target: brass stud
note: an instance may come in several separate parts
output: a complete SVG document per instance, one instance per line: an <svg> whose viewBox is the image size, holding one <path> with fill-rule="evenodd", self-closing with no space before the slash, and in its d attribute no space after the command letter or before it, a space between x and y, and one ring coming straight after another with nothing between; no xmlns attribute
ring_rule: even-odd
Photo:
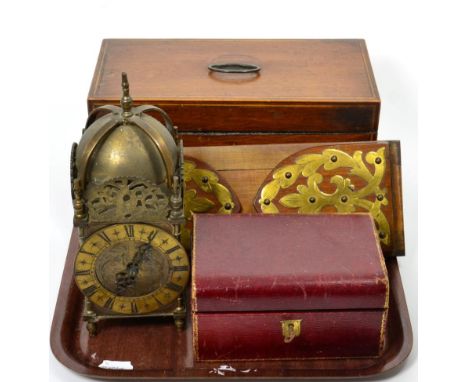
<svg viewBox="0 0 468 382"><path fill-rule="evenodd" d="M336 162L338 159L336 155L332 155L334 156L330 156L332 157L330 158L332 162Z"/></svg>
<svg viewBox="0 0 468 382"><path fill-rule="evenodd" d="M315 203L316 199L316 198L312 196L309 198L309 202L311 203Z"/></svg>
<svg viewBox="0 0 468 382"><path fill-rule="evenodd" d="M271 203L269 199L266 199L263 201L264 205L269 205Z"/></svg>
<svg viewBox="0 0 468 382"><path fill-rule="evenodd" d="M201 179L203 183L206 183L204 184L208 183L209 180L207 176L203 176Z"/></svg>
<svg viewBox="0 0 468 382"><path fill-rule="evenodd" d="M292 173L290 172L286 172L285 175L286 178L288 179L292 177Z"/></svg>
<svg viewBox="0 0 468 382"><path fill-rule="evenodd" d="M375 160L375 161L376 164L380 164L382 161L383 160L379 157L378 156Z"/></svg>
<svg viewBox="0 0 468 382"><path fill-rule="evenodd" d="M382 201L384 198L385 197L381 194L378 194L377 196L377 200Z"/></svg>
<svg viewBox="0 0 468 382"><path fill-rule="evenodd" d="M225 211L226 210L230 210L232 207L230 203L226 203L224 206Z"/></svg>
<svg viewBox="0 0 468 382"><path fill-rule="evenodd" d="M387 235L383 232L379 232L379 237L380 239L384 239L386 236Z"/></svg>
<svg viewBox="0 0 468 382"><path fill-rule="evenodd" d="M344 194L341 198L341 200L344 204L345 203L348 201L348 197L345 195Z"/></svg>

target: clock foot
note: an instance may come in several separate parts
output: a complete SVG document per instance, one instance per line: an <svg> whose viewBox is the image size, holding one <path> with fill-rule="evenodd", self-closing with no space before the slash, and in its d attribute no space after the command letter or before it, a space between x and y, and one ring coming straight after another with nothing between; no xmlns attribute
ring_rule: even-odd
<svg viewBox="0 0 468 382"><path fill-rule="evenodd" d="M175 321L175 325L178 330L183 330L185 326L185 320L180 318L175 318L174 321Z"/></svg>
<svg viewBox="0 0 468 382"><path fill-rule="evenodd" d="M88 332L91 337L96 335L97 333L97 326L96 322L88 321L86 325Z"/></svg>
<svg viewBox="0 0 468 382"><path fill-rule="evenodd" d="M83 314L83 318L86 323L86 325L88 332L90 336L95 336L97 333L97 326L96 324L98 319L96 314L94 310L93 309L92 304L88 298L85 298L84 310Z"/></svg>
<svg viewBox="0 0 468 382"><path fill-rule="evenodd" d="M185 305L184 301L182 297L178 297L177 302L177 307L174 311L173 315L175 323L176 328L179 330L183 330L185 325L185 316L186 314Z"/></svg>

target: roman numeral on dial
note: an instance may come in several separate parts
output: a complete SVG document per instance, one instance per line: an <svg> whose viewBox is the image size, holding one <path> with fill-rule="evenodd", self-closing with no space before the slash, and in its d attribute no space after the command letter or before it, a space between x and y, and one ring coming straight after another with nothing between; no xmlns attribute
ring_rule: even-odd
<svg viewBox="0 0 468 382"><path fill-rule="evenodd" d="M131 309L132 313L137 314L138 312L138 307L136 303L137 302L132 302L131 305Z"/></svg>
<svg viewBox="0 0 468 382"><path fill-rule="evenodd" d="M173 247L166 250L165 253L168 254L169 254L174 252L180 248L179 245L177 245Z"/></svg>
<svg viewBox="0 0 468 382"><path fill-rule="evenodd" d="M89 270L76 270L75 273L76 276L79 276L90 275L91 271Z"/></svg>
<svg viewBox="0 0 468 382"><path fill-rule="evenodd" d="M155 301L156 301L159 306L165 305L158 299L158 297L154 295L153 295L152 296Z"/></svg>
<svg viewBox="0 0 468 382"><path fill-rule="evenodd" d="M80 249L79 252L80 253L86 254L91 256L95 256L97 254L90 252L86 251L82 249Z"/></svg>
<svg viewBox="0 0 468 382"><path fill-rule="evenodd" d="M93 295L97 290L98 289L96 285L92 285L88 287L82 290L82 291L85 295L85 296L89 297Z"/></svg>
<svg viewBox="0 0 468 382"><path fill-rule="evenodd" d="M109 244L111 244L112 241L111 240L105 232L100 232L98 235L100 238Z"/></svg>
<svg viewBox="0 0 468 382"><path fill-rule="evenodd" d="M183 289L183 287L172 282L168 282L170 283L166 284L166 288L167 288L176 292L181 292Z"/></svg>
<svg viewBox="0 0 468 382"><path fill-rule="evenodd" d="M114 298L110 297L109 297L106 301L104 305L104 309L105 308L109 310L111 309L114 302Z"/></svg>
<svg viewBox="0 0 468 382"><path fill-rule="evenodd" d="M149 233L148 236L148 240L149 242L153 241L153 240L156 236L158 232L159 231L153 231Z"/></svg>
<svg viewBox="0 0 468 382"><path fill-rule="evenodd" d="M188 265L183 265L185 266L173 266L172 269L174 272L185 272L189 270L189 269Z"/></svg>
<svg viewBox="0 0 468 382"><path fill-rule="evenodd" d="M132 225L125 225L125 229L126 233L129 238L134 238L134 226Z"/></svg>

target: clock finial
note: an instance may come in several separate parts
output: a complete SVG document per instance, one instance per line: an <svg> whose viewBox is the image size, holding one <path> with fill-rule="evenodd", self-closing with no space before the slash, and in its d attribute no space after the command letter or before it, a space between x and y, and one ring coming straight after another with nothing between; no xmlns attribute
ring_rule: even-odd
<svg viewBox="0 0 468 382"><path fill-rule="evenodd" d="M121 105L123 112L123 116L126 117L130 117L132 114L131 110L132 108L133 100L130 95L129 90L129 84L127 74L126 72L122 72L122 92Z"/></svg>

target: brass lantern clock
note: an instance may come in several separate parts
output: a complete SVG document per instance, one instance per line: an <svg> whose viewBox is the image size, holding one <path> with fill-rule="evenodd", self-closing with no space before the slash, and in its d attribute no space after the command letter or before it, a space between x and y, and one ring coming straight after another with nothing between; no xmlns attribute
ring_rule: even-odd
<svg viewBox="0 0 468 382"><path fill-rule="evenodd" d="M85 300L83 317L91 336L95 334L98 320L112 318L173 316L177 328L183 328L186 314L185 288L189 277L189 259L179 240L184 217L183 194L183 145L169 116L160 108L149 105L134 107L126 74L122 72L122 90L121 107L110 105L99 107L90 114L79 144L73 144L71 162L71 177L74 214L74 225L78 227L81 245L75 259L75 281ZM146 113L159 113L164 124Z"/></svg>

